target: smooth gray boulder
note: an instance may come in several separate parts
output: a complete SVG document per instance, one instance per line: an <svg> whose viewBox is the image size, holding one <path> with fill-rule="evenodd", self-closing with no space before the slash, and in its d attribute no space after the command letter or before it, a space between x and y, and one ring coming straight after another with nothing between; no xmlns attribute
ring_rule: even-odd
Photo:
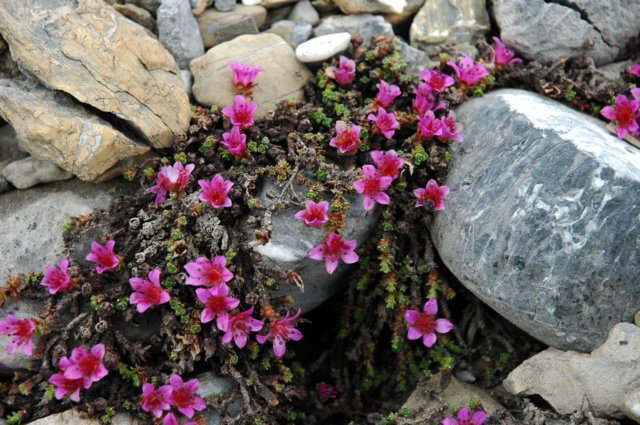
<svg viewBox="0 0 640 425"><path fill-rule="evenodd" d="M180 69L188 69L190 61L203 55L205 51L203 42L197 22L192 13L190 0L163 0L157 11L157 19L158 37L161 42L174 57Z"/></svg>
<svg viewBox="0 0 640 425"><path fill-rule="evenodd" d="M2 176L15 187L19 189L26 189L39 184L71 179L73 174L62 169L50 161L38 159L30 156L10 163L2 170Z"/></svg>
<svg viewBox="0 0 640 425"><path fill-rule="evenodd" d="M556 348L590 352L603 342L611 328L618 322L632 321L640 306L640 150L610 134L601 122L533 93L519 90L500 90L465 103L457 109L457 117L464 127L464 142L455 145L454 160L447 182L452 189L446 201L446 210L436 214L431 230L433 242L445 264L463 284L482 300L513 323L543 342Z"/></svg>

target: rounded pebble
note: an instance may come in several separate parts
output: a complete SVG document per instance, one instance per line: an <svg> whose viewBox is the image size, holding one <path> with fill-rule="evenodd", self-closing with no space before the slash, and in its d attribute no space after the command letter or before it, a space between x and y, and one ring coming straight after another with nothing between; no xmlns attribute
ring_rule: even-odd
<svg viewBox="0 0 640 425"><path fill-rule="evenodd" d="M310 63L322 61L328 59L334 55L345 50L348 46L351 39L351 34L347 32L330 34L314 38L299 45L295 51L296 56L299 61L305 63Z"/></svg>
<svg viewBox="0 0 640 425"><path fill-rule="evenodd" d="M242 0L242 4L247 6L251 6L258 5L262 3L262 0Z"/></svg>

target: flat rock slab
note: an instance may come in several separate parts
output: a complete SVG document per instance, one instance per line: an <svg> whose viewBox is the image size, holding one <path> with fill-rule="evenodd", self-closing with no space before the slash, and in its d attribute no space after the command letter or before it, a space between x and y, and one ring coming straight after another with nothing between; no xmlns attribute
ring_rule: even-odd
<svg viewBox="0 0 640 425"><path fill-rule="evenodd" d="M551 404L558 413L569 415L577 411L591 411L594 415L620 418L624 417L623 403L628 399L628 395L637 394L640 375L640 328L630 323L621 323L614 326L605 343L590 354L562 351L550 348L530 358L509 374L504 383L505 389L515 394L538 394ZM637 412L628 416L637 421L640 417Z"/></svg>
<svg viewBox="0 0 640 425"><path fill-rule="evenodd" d="M146 29L124 17L100 0L34 0L28 2L5 0L0 8L0 32L9 45L13 59L26 71L37 78L50 88L68 93L78 101L111 115L126 125L156 148L168 147L172 145L175 134L187 130L190 118L190 107L175 61L168 51Z"/></svg>
<svg viewBox="0 0 640 425"><path fill-rule="evenodd" d="M254 66L260 66L265 70L257 76L257 86L252 89L252 99L258 106L255 114L256 118L262 117L269 111L274 109L279 102L291 99L299 101L304 98L303 88L311 75L308 69L297 60L293 50L282 38L274 34L265 33L254 35L244 35L213 47L203 56L192 61L190 67L194 78L193 95L202 105L224 107L232 104L236 91L232 84L232 73L229 63L233 61Z"/></svg>
<svg viewBox="0 0 640 425"><path fill-rule="evenodd" d="M39 159L47 160L87 181L97 181L112 176L112 171L120 165L121 161L140 156L150 152L149 146L134 142L108 122L92 114L66 94L49 90L36 84L12 80L0 80L0 117L9 122L15 130L20 141L20 147Z"/></svg>
<svg viewBox="0 0 640 425"><path fill-rule="evenodd" d="M578 351L591 351L603 342L611 328L618 322L631 321L640 306L640 150L618 139L606 130L603 123L536 94L518 90L499 90L478 99L470 100L457 109L458 118L464 126L464 142L455 146L455 158L447 183L451 188L446 210L437 214L431 229L433 242L443 261L461 282L482 300L513 323L548 345Z"/></svg>

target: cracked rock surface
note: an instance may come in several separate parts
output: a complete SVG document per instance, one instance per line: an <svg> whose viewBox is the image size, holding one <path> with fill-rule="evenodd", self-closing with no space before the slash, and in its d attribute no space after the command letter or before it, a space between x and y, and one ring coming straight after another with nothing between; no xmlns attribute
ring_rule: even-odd
<svg viewBox="0 0 640 425"><path fill-rule="evenodd" d="M638 33L637 23L640 18L640 2L633 0L495 0L493 10L495 19L501 31L501 37L504 42L529 59L533 59L545 64L552 62L562 57L569 58L588 54L598 66L612 62L628 41Z"/></svg>

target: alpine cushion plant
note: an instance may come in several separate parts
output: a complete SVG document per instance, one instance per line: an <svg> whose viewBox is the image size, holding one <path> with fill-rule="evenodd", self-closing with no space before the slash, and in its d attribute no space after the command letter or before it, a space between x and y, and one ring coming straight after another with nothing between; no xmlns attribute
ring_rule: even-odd
<svg viewBox="0 0 640 425"><path fill-rule="evenodd" d="M424 83L420 85L427 89L433 93L440 93L444 92L447 88L455 84L455 80L451 77L436 70L429 70L425 69L420 72L420 76ZM422 91L421 95L424 95L424 89Z"/></svg>
<svg viewBox="0 0 640 425"><path fill-rule="evenodd" d="M448 61L447 64L455 71L458 82L463 86L471 88L478 84L483 78L489 75L489 73L483 64L475 64L471 57L464 57L459 60L458 64L452 61Z"/></svg>
<svg viewBox="0 0 640 425"><path fill-rule="evenodd" d="M417 134L422 138L429 139L434 137L441 136L443 132L442 126L442 122L436 118L434 112L428 109L423 115L419 116L418 123L418 130Z"/></svg>
<svg viewBox="0 0 640 425"><path fill-rule="evenodd" d="M200 318L201 323L208 323L217 318L216 325L219 330L224 331L228 330L229 316L229 312L239 306L240 300L228 296L230 291L227 285L222 284L220 285L205 289L202 288L196 289L196 295L199 301L205 306L201 313Z"/></svg>
<svg viewBox="0 0 640 425"><path fill-rule="evenodd" d="M142 386L142 395L141 406L142 410L151 413L156 418L160 418L163 414L164 411L169 411L171 408L171 401L172 387L169 385L163 385L156 390L154 385L150 383L144 383Z"/></svg>
<svg viewBox="0 0 640 425"><path fill-rule="evenodd" d="M186 281L186 285L211 287L221 285L230 281L234 275L226 266L226 256L217 256L211 262L205 257L200 257L195 260L195 262L190 262L185 265L184 268L189 275Z"/></svg>
<svg viewBox="0 0 640 425"><path fill-rule="evenodd" d="M421 93L417 90L416 96L413 102L413 108L418 116L422 116L428 111L435 112L445 107L445 102L439 101L436 105L436 98L431 92Z"/></svg>
<svg viewBox="0 0 640 425"><path fill-rule="evenodd" d="M247 148L246 139L247 136L241 133L239 127L233 126L230 132L223 133L223 140L220 145L224 146L230 154L237 158L241 158L244 154Z"/></svg>
<svg viewBox="0 0 640 425"><path fill-rule="evenodd" d="M113 271L119 266L119 258L114 254L115 240L109 240L104 247L94 240L91 244L92 252L85 257L86 260L96 263L96 271L99 275L106 271Z"/></svg>
<svg viewBox="0 0 640 425"><path fill-rule="evenodd" d="M260 345L264 344L268 340L272 341L274 355L279 358L283 357L286 351L286 340L299 341L303 337L302 333L296 328L294 322L301 313L301 309L299 307L297 311L293 316L290 316L290 312L288 310L284 318L279 318L273 321L272 322L268 335L257 335L256 339Z"/></svg>
<svg viewBox="0 0 640 425"><path fill-rule="evenodd" d="M625 138L629 133L634 136L639 135L639 126L636 120L636 114L640 107L640 100L635 99L630 100L625 96L621 94L618 94L615 99L615 107L607 106L603 107L600 113L606 118L615 123L616 128L615 129L616 135L620 138Z"/></svg>
<svg viewBox="0 0 640 425"><path fill-rule="evenodd" d="M257 75L261 72L265 70L259 66L252 66L231 61L229 65L232 71L232 77L233 85L239 90L247 90L253 88L256 84Z"/></svg>
<svg viewBox="0 0 640 425"><path fill-rule="evenodd" d="M456 418L450 417L444 418L441 422L442 425L483 425L486 420L487 416L486 412L479 410L471 414L471 410L465 407L458 410Z"/></svg>
<svg viewBox="0 0 640 425"><path fill-rule="evenodd" d="M232 106L228 106L222 109L222 114L226 116L231 121L232 125L244 129L248 128L254 125L254 113L257 108L256 104L248 101L244 96L236 95L233 102Z"/></svg>
<svg viewBox="0 0 640 425"><path fill-rule="evenodd" d="M461 133L463 126L455 121L455 113L451 110L447 116L440 119L441 124L440 128L441 134L437 136L439 140L444 141L452 141L461 142L463 141L463 137Z"/></svg>
<svg viewBox="0 0 640 425"><path fill-rule="evenodd" d="M70 379L65 377L64 373L71 363L69 359L65 356L58 361L58 367L60 372L53 375L47 381L55 386L55 390L54 395L57 400L61 400L65 395L69 394L70 399L75 402L80 402L80 391L83 386L83 379Z"/></svg>
<svg viewBox="0 0 640 425"><path fill-rule="evenodd" d="M437 301L434 297L424 304L422 312L410 309L405 312L405 319L409 326L407 337L410 341L422 338L423 344L428 348L433 346L437 339L436 332L442 334L447 333L453 328L453 324L448 319L436 319L435 315L438 313Z"/></svg>
<svg viewBox="0 0 640 425"><path fill-rule="evenodd" d="M263 328L264 324L263 322L252 317L254 307L252 306L247 310L236 314L230 318L227 329L222 338L222 343L228 344L233 340L236 346L241 349L246 345L250 332L258 332Z"/></svg>
<svg viewBox="0 0 640 425"><path fill-rule="evenodd" d="M104 344L96 344L89 350L83 347L74 348L69 359L69 363L65 365L64 376L69 379L82 379L84 389L90 388L93 383L99 381L110 373L102 362L105 355L105 348Z"/></svg>
<svg viewBox="0 0 640 425"><path fill-rule="evenodd" d="M392 113L387 113L383 107L380 107L378 110L377 116L372 114L367 115L367 119L374 122L376 131L384 135L388 140L394 137L395 130L399 128L399 124L394 114Z"/></svg>
<svg viewBox="0 0 640 425"><path fill-rule="evenodd" d="M360 138L361 127L356 125L354 126L350 126L346 123L342 121L337 121L335 126L336 132L336 137L332 138L329 145L338 149L341 154L355 154L360 146L361 143Z"/></svg>
<svg viewBox="0 0 640 425"><path fill-rule="evenodd" d="M424 188L415 189L413 193L418 199L414 207L423 207L427 201L432 201L434 210L441 211L445 209L445 204L444 200L450 191L449 187L444 185L440 186L434 179L430 179Z"/></svg>
<svg viewBox="0 0 640 425"><path fill-rule="evenodd" d="M162 425L180 425L180 422L175 416L172 412L168 412L163 419ZM182 425L200 425L196 422L186 422Z"/></svg>
<svg viewBox="0 0 640 425"><path fill-rule="evenodd" d="M394 180L399 177L399 173L404 164L404 160L400 158L395 150L390 150L385 152L377 151L371 151L371 157L377 169L378 173L382 176L390 177Z"/></svg>
<svg viewBox="0 0 640 425"><path fill-rule="evenodd" d="M362 168L364 176L362 180L355 181L353 185L356 191L364 196L363 202L365 211L371 210L375 205L376 202L385 205L389 204L391 198L384 191L388 189L394 178L381 175L373 165L364 165Z"/></svg>
<svg viewBox="0 0 640 425"><path fill-rule="evenodd" d="M515 52L507 48L501 40L497 37L491 37L495 43L495 47L492 49L493 53L492 57L494 64L497 69L501 69L506 67L515 63L522 63L522 59L515 57Z"/></svg>
<svg viewBox="0 0 640 425"><path fill-rule="evenodd" d="M201 192L197 198L204 202L215 209L231 207L232 202L228 195L229 192L233 186L232 182L224 179L220 174L217 174L209 181L202 179L197 181L201 188Z"/></svg>
<svg viewBox="0 0 640 425"><path fill-rule="evenodd" d="M74 281L69 274L68 269L69 262L68 258L64 258L59 261L58 267L47 266L44 271L44 276L40 285L48 287L50 294L55 294L59 292L64 292L73 286L75 282Z"/></svg>
<svg viewBox="0 0 640 425"><path fill-rule="evenodd" d="M338 84L343 85L348 84L352 82L355 76L356 69L354 61L343 56L340 56L339 60L339 64L337 68L332 66L328 67L325 72L327 76L334 79Z"/></svg>
<svg viewBox="0 0 640 425"><path fill-rule="evenodd" d="M357 244L357 240L344 241L341 236L335 233L332 233L326 238L324 242L314 248L309 252L308 256L312 259L319 261L325 260L326 264L326 269L329 274L332 274L336 269L340 260L347 264L352 264L358 262L359 258L358 254L354 251Z"/></svg>
<svg viewBox="0 0 640 425"><path fill-rule="evenodd" d="M196 411L203 411L206 407L206 402L200 397L195 394L201 385L198 379L192 379L186 382L177 374L172 373L169 380L171 388L170 404L188 418L191 419Z"/></svg>
<svg viewBox="0 0 640 425"><path fill-rule="evenodd" d="M173 166L169 165L163 166L157 176L157 184L149 188L149 192L156 193L155 203L158 204L163 203L167 197L167 192L175 196L181 195L185 190L189 182L190 175L195 168L195 164L188 164L185 166L180 162L176 161Z"/></svg>
<svg viewBox="0 0 640 425"><path fill-rule="evenodd" d="M392 106L393 102L397 97L401 95L401 91L399 87L393 84L389 84L381 79L377 86L379 90L374 100L375 104L383 108L388 108Z"/></svg>
<svg viewBox="0 0 640 425"><path fill-rule="evenodd" d="M316 228L322 227L329 219L328 215L329 203L326 201L322 201L317 203L311 200L305 200L305 209L300 211L295 214L295 218L304 222L305 226Z"/></svg>
<svg viewBox="0 0 640 425"><path fill-rule="evenodd" d="M139 313L144 313L147 309L169 302L171 298L168 292L163 289L160 283L160 278L161 270L156 268L148 273L148 280L139 278L130 278L129 282L132 288L135 292L131 294L129 300L130 304L135 305Z"/></svg>
<svg viewBox="0 0 640 425"><path fill-rule="evenodd" d="M28 356L32 356L32 338L36 331L36 323L31 319L19 319L11 314L8 314L5 320L0 320L0 335L6 335L11 337L7 343L6 349L8 355L13 355L18 349L22 348L22 352Z"/></svg>

